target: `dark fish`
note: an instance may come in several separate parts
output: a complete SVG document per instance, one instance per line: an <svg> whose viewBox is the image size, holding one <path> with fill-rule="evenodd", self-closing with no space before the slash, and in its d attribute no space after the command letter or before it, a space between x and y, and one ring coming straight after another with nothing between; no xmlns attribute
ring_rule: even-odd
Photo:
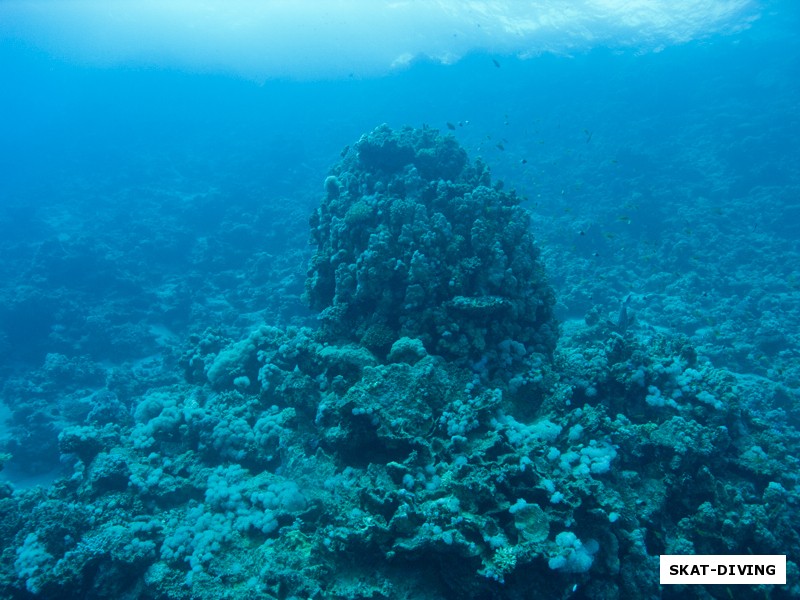
<svg viewBox="0 0 800 600"><path fill-rule="evenodd" d="M495 59L492 59L492 61L494 65L496 68L500 68L501 66L499 62Z"/></svg>
<svg viewBox="0 0 800 600"><path fill-rule="evenodd" d="M592 138L593 134L593 131L584 130L584 134L587 136L585 142L588 143L589 143Z"/></svg>
<svg viewBox="0 0 800 600"><path fill-rule="evenodd" d="M453 123L449 122L447 122L446 125L449 130L455 130L456 128L456 127Z"/></svg>
<svg viewBox="0 0 800 600"><path fill-rule="evenodd" d="M520 163L523 164L527 164L528 160L524 158L520 160Z"/></svg>
<svg viewBox="0 0 800 600"><path fill-rule="evenodd" d="M503 144L501 143L499 143L495 145L499 150L504 151L505 149Z"/></svg>
<svg viewBox="0 0 800 600"><path fill-rule="evenodd" d="M341 157L345 157L349 151L350 147L349 145L346 145L343 149L340 154Z"/></svg>
<svg viewBox="0 0 800 600"><path fill-rule="evenodd" d="M632 320L627 310L631 297L630 293L621 303L621 304L616 325L617 332L623 334L625 333Z"/></svg>

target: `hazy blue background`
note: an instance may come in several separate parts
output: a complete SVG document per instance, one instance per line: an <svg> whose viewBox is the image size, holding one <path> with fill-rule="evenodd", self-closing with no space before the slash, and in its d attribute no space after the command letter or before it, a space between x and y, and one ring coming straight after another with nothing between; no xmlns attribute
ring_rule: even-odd
<svg viewBox="0 0 800 600"><path fill-rule="evenodd" d="M341 148L378 123L443 126L447 123L470 122L458 131L459 139L509 178L520 177L522 171L494 146L501 140L505 149L529 160L523 171L540 170L540 184L558 189L585 178L618 187L635 161L620 160L622 170L609 171L609 161L631 153L646 157L653 177L691 167L689 141L725 162L726 174L745 187L749 152L772 152L777 159L793 149L797 128L798 10L793 2L595 2L581 0L571 15L557 3L487 3L487 14L453 13L461 3L404 3L399 24L387 20L379 9L356 11L381 2L307 2L294 4L318 9L319 18L284 15L275 21L296 27L294 44L269 39L279 27L269 23L269 3L226 3L227 9L190 10L184 3L141 3L137 14L128 2L110 3L108 10L95 3L4 2L0 4L2 123L3 204L22 198L31 203L64 190L65 178L81 176L96 182L125 174L136 184L173 168L191 179L195 168L205 177L245 179L290 193L299 183L316 182ZM382 63L381 39L391 53L404 35L412 38L422 26L411 19L430 20L430 42L412 40L406 50L417 55L408 68L394 69ZM529 20L559 12L563 22L525 34L496 31L485 35L463 30L499 29L500 23ZM246 35L224 28L225 18L254 22ZM443 65L428 51L462 56L455 64ZM552 49L559 51L517 61L516 54ZM367 36L366 41L347 37L339 31ZM777 168L772 177L789 176Z"/></svg>

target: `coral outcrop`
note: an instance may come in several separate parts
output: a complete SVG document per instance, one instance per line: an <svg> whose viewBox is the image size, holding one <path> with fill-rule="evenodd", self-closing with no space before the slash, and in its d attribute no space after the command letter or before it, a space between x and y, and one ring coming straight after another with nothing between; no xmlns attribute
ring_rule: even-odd
<svg viewBox="0 0 800 600"><path fill-rule="evenodd" d="M421 340L428 352L453 360L497 367L505 361L531 353L550 354L555 346L557 326L553 316L554 294L547 283L530 228L530 218L517 196L492 183L488 168L479 160L473 164L452 136L441 136L436 130L404 128L395 132L384 124L360 139L325 181L325 198L311 220L313 242L317 248L306 284L306 296L311 307L320 311L328 337L359 343L384 358L394 342L403 337Z"/></svg>

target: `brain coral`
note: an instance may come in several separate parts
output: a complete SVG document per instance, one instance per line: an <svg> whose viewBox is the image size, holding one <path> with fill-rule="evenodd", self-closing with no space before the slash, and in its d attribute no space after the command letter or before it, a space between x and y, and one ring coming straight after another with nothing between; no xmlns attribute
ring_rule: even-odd
<svg viewBox="0 0 800 600"><path fill-rule="evenodd" d="M526 353L550 354L555 344L557 327L553 315L554 294L547 283L530 230L530 218L516 196L491 183L489 170L479 159L472 164L455 139L430 128L391 130L386 124L363 136L325 180L325 197L311 219L312 241L317 248L308 272L305 297L312 308L321 311L324 332L330 339L354 341L385 357L393 342L403 337L420 339L428 351L459 362L496 365L503 350L513 346L517 358L523 345Z"/></svg>

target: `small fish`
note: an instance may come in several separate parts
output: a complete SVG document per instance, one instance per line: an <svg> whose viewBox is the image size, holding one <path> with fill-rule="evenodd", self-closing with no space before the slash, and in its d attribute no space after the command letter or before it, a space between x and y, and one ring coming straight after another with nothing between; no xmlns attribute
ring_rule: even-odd
<svg viewBox="0 0 800 600"><path fill-rule="evenodd" d="M631 298L631 294L628 295L621 303L616 326L617 332L624 334L631 322L631 318L627 310Z"/></svg>
<svg viewBox="0 0 800 600"><path fill-rule="evenodd" d="M520 163L523 164L527 164L528 160L524 158L520 160Z"/></svg>
<svg viewBox="0 0 800 600"><path fill-rule="evenodd" d="M456 127L453 123L449 122L447 122L446 125L449 130L455 130L456 128Z"/></svg>
<svg viewBox="0 0 800 600"><path fill-rule="evenodd" d="M340 156L344 158L347 154L349 152L350 146L348 145L346 145L343 149L340 154Z"/></svg>
<svg viewBox="0 0 800 600"><path fill-rule="evenodd" d="M493 57L492 61L494 65L496 68L500 68L501 66L499 62L495 59Z"/></svg>
<svg viewBox="0 0 800 600"><path fill-rule="evenodd" d="M503 144L501 143L499 143L495 145L499 150L504 151L505 149Z"/></svg>
<svg viewBox="0 0 800 600"><path fill-rule="evenodd" d="M585 142L588 143L591 141L593 135L593 131L589 131L585 129L584 130L584 134L587 136Z"/></svg>

